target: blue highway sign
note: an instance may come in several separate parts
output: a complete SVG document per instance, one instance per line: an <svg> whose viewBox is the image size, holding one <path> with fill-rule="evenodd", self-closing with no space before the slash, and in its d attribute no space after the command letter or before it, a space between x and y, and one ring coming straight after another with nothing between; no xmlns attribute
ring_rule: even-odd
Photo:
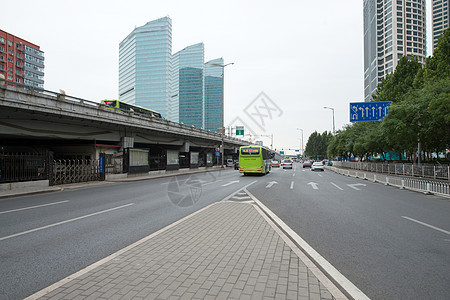
<svg viewBox="0 0 450 300"><path fill-rule="evenodd" d="M387 114L390 106L392 102L390 101L380 101L376 102L356 102L350 103L350 122L358 122L375 121L379 121L383 119Z"/></svg>

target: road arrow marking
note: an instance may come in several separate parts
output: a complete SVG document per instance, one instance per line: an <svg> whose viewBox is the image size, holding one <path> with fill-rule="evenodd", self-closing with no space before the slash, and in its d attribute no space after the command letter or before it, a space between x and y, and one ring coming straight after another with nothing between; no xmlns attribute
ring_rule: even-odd
<svg viewBox="0 0 450 300"><path fill-rule="evenodd" d="M237 181L232 181L221 186L223 186L224 187L235 183L239 183L239 180L235 180Z"/></svg>
<svg viewBox="0 0 450 300"><path fill-rule="evenodd" d="M275 184L279 184L275 181L271 181L271 183L270 181L266 187L266 188L270 188Z"/></svg>
<svg viewBox="0 0 450 300"><path fill-rule="evenodd" d="M318 184L314 182L309 182L308 185L311 185L313 189L317 190L318 188L319 190L318 185Z"/></svg>
<svg viewBox="0 0 450 300"><path fill-rule="evenodd" d="M341 190L343 190L343 189L334 183L333 182L329 182L337 188Z"/></svg>
<svg viewBox="0 0 450 300"><path fill-rule="evenodd" d="M366 184L363 184L359 183L357 184L346 184L351 188L352 188L356 190L361 190L355 186L366 186Z"/></svg>

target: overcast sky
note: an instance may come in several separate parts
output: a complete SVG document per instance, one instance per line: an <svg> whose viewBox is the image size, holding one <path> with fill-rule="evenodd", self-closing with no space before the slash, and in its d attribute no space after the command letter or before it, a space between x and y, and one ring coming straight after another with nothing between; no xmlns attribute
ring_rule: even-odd
<svg viewBox="0 0 450 300"><path fill-rule="evenodd" d="M40 46L45 55L45 89L55 91L62 89L69 95L93 101L118 98L118 57L119 43L137 26L141 26L149 21L169 15L172 20L172 48L173 54L189 45L201 42L205 43L205 61L221 57L228 63L235 63L225 68L225 125L229 125L237 118L247 125L246 132L252 131L262 135L274 135L274 148L299 148L301 144L301 132L297 128L303 129L305 146L310 133L332 131L332 111L322 107L327 106L335 108L336 131L349 123L349 102L363 101L363 0L345 0L229 1L120 1L108 0L102 1L22 0L19 5L14 1L3 1L0 22L1 29ZM262 91L268 98L270 111L265 110L260 98L254 101ZM270 138L260 137L255 140L263 140L265 145L270 145ZM265 117L252 115L258 109Z"/></svg>

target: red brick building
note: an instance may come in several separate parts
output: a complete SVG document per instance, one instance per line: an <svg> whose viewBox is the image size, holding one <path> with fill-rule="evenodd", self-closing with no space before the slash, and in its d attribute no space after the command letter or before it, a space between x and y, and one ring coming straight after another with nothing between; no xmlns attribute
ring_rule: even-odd
<svg viewBox="0 0 450 300"><path fill-rule="evenodd" d="M39 46L6 32L0 29L0 74L4 75L6 80L42 88L44 87L44 53L41 51Z"/></svg>

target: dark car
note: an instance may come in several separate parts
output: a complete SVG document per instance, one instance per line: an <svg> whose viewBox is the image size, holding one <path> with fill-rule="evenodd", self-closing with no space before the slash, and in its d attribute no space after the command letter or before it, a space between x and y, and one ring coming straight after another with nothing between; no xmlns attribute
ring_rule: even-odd
<svg viewBox="0 0 450 300"><path fill-rule="evenodd" d="M303 168L306 168L307 167L311 168L312 164L312 162L310 161L304 161L303 164Z"/></svg>

